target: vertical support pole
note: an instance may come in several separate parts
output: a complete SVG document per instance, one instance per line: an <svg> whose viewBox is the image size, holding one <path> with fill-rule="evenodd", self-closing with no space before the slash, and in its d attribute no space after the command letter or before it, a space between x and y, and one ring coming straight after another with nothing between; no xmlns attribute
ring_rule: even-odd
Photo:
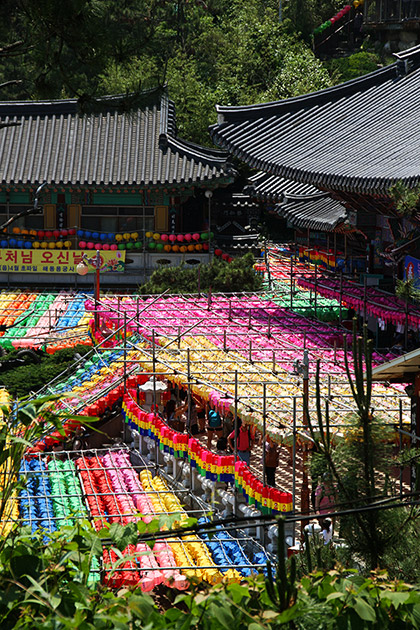
<svg viewBox="0 0 420 630"><path fill-rule="evenodd" d="M342 320L342 308L343 288L343 272L341 272L340 275L340 287L339 292L340 290L339 305L339 322L341 326Z"/></svg>
<svg viewBox="0 0 420 630"><path fill-rule="evenodd" d="M315 320L317 317L317 291L318 271L318 264L316 259L315 264L314 284L314 312Z"/></svg>
<svg viewBox="0 0 420 630"><path fill-rule="evenodd" d="M296 395L293 398L293 432L292 455L292 512L295 516L296 506L296 444L296 422L297 408L297 404ZM293 546L295 543L295 522L293 522Z"/></svg>
<svg viewBox="0 0 420 630"><path fill-rule="evenodd" d="M178 339L177 343L178 345L178 350L180 350L181 344L181 328L182 327L178 326Z"/></svg>
<svg viewBox="0 0 420 630"><path fill-rule="evenodd" d="M124 394L126 394L127 386L127 314L128 313L124 312L124 346L123 344L124 352L124 356L123 354L124 362Z"/></svg>
<svg viewBox="0 0 420 630"><path fill-rule="evenodd" d="M190 352L190 348L187 348L187 382L188 380L187 389L187 418L186 427L188 435L191 436L191 375ZM193 488L193 470L191 458L190 459L190 473L189 477L190 481L190 490L194 489Z"/></svg>
<svg viewBox="0 0 420 630"><path fill-rule="evenodd" d="M249 309L248 324L248 329L251 329L251 308Z"/></svg>
<svg viewBox="0 0 420 630"><path fill-rule="evenodd" d="M212 301L212 289L210 285L209 287L208 296L208 301L207 308L210 312Z"/></svg>
<svg viewBox="0 0 420 630"><path fill-rule="evenodd" d="M328 374L328 399L330 399L331 395L331 376L332 375Z"/></svg>
<svg viewBox="0 0 420 630"><path fill-rule="evenodd" d="M302 446L302 478L301 501L301 511L304 515L309 513L309 493L307 469L307 451L304 443ZM309 389L309 355L308 350L304 350L303 363L303 425L308 426ZM302 521L301 529L303 534L303 532L306 522Z"/></svg>
<svg viewBox="0 0 420 630"><path fill-rule="evenodd" d="M226 329L224 329L223 342L223 347L225 353L227 350L227 336Z"/></svg>
<svg viewBox="0 0 420 630"><path fill-rule="evenodd" d="M293 309L293 289L294 291L293 282L293 258L291 255L290 260L290 307L292 311Z"/></svg>
<svg viewBox="0 0 420 630"><path fill-rule="evenodd" d="M402 448L402 434L403 424L402 419L403 413L402 404L402 400L400 397L399 402L399 453L401 456ZM399 478L399 489L400 499L402 498L403 490L403 467L400 463Z"/></svg>
<svg viewBox="0 0 420 630"><path fill-rule="evenodd" d="M234 377L234 429L235 433L234 450L235 474L234 491L234 513L236 517L237 511L237 495L236 472L236 463L238 460L238 397L238 372L239 371L235 370Z"/></svg>
<svg viewBox="0 0 420 630"><path fill-rule="evenodd" d="M99 249L96 254L95 267L95 284L94 291L95 313L94 318L95 326L96 331L99 326L99 312L98 312L100 296L100 254Z"/></svg>
<svg viewBox="0 0 420 630"><path fill-rule="evenodd" d="M407 353L408 341L408 321L409 309L408 300L406 297L405 304L405 318L404 337L404 342L405 350Z"/></svg>
<svg viewBox="0 0 420 630"><path fill-rule="evenodd" d="M252 338L249 338L249 362L252 363Z"/></svg>
<svg viewBox="0 0 420 630"><path fill-rule="evenodd" d="M266 387L267 383L265 381L263 384L263 432L262 430L263 436L263 450L262 454L263 458L263 483L265 487L267 485L266 478L266 460L265 462L266 456L266 415L267 417L266 410Z"/></svg>
<svg viewBox="0 0 420 630"><path fill-rule="evenodd" d="M306 349L307 334L306 331L304 331L303 346L304 349Z"/></svg>
<svg viewBox="0 0 420 630"><path fill-rule="evenodd" d="M271 338L271 315L272 314L268 313L268 325L267 334L268 338Z"/></svg>
<svg viewBox="0 0 420 630"><path fill-rule="evenodd" d="M198 283L198 296L200 299L201 295L201 265L202 264L198 265L198 271L197 275Z"/></svg>
<svg viewBox="0 0 420 630"><path fill-rule="evenodd" d="M271 279L271 273L270 268L269 259L267 251L267 241L265 237L264 242L264 255L266 270L267 274L268 284L269 290L271 290L271 284L272 286Z"/></svg>
<svg viewBox="0 0 420 630"><path fill-rule="evenodd" d="M232 321L232 308L231 299L229 299L229 305L228 320L231 321Z"/></svg>
<svg viewBox="0 0 420 630"><path fill-rule="evenodd" d="M152 333L152 366L153 376L152 374L153 382L153 412L155 418L157 414L156 411L156 360L155 337L155 331L153 328ZM155 441L155 472L157 475L158 469L159 450L158 446L157 441Z"/></svg>
<svg viewBox="0 0 420 630"><path fill-rule="evenodd" d="M334 363L337 364L337 342L338 341L334 340Z"/></svg>
<svg viewBox="0 0 420 630"><path fill-rule="evenodd" d="M272 356L272 370L275 375L277 373L276 368L276 361L275 352L273 349Z"/></svg>
<svg viewBox="0 0 420 630"><path fill-rule="evenodd" d="M136 315L137 331L139 328L139 296L137 296L136 311Z"/></svg>

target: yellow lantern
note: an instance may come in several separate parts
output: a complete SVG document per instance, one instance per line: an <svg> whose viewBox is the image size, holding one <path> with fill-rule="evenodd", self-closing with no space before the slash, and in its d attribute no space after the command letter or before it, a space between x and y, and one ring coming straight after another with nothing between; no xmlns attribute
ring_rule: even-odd
<svg viewBox="0 0 420 630"><path fill-rule="evenodd" d="M147 231L149 232L146 232L145 236L148 238L152 238L153 236L153 232Z"/></svg>
<svg viewBox="0 0 420 630"><path fill-rule="evenodd" d="M132 233L131 234L131 239L136 240L139 238L139 234L136 232Z"/></svg>
<svg viewBox="0 0 420 630"><path fill-rule="evenodd" d="M160 240L161 237L159 233L154 233L153 235L153 239L156 241Z"/></svg>
<svg viewBox="0 0 420 630"><path fill-rule="evenodd" d="M40 242L38 241L34 241L33 244L33 248L37 249L40 248Z"/></svg>
<svg viewBox="0 0 420 630"><path fill-rule="evenodd" d="M130 233L124 233L123 236L124 240L126 240L126 241L130 240L131 236Z"/></svg>
<svg viewBox="0 0 420 630"><path fill-rule="evenodd" d="M121 242L123 240L123 236L120 234L116 234L115 236L115 240L119 242Z"/></svg>
<svg viewBox="0 0 420 630"><path fill-rule="evenodd" d="M48 245L48 243L44 241L40 243L41 248L43 249L47 249Z"/></svg>
<svg viewBox="0 0 420 630"><path fill-rule="evenodd" d="M49 242L48 245L49 249L55 249L56 243L54 242Z"/></svg>
<svg viewBox="0 0 420 630"><path fill-rule="evenodd" d="M64 242L64 245L67 249L71 247L72 244L71 241L68 240Z"/></svg>
<svg viewBox="0 0 420 630"><path fill-rule="evenodd" d="M56 244L55 243L57 249L62 249L64 245L63 241L57 241Z"/></svg>

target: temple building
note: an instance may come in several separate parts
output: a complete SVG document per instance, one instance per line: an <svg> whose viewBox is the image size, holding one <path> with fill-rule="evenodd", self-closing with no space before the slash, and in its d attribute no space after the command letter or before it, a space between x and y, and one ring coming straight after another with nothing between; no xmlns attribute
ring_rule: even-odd
<svg viewBox="0 0 420 630"><path fill-rule="evenodd" d="M182 140L177 137L174 105L168 98L165 90L154 90L140 95L139 104L128 107L126 97L107 97L98 101L97 106L81 113L77 100L57 100L38 102L0 102L0 225L31 207L35 191L42 182L47 183L40 197L41 213L28 215L13 222L1 241L1 250L17 248L78 249L80 244L97 249L104 243L121 249L128 244L130 265L126 267L127 281L138 282L153 269L161 258L176 264L182 260L193 259L195 263L208 258L208 238L201 245L192 239L172 245L167 235L210 234L211 209L209 200L215 189L226 186L233 181L235 173L227 161L228 154ZM0 259L0 282L28 281L30 277L18 278ZM112 283L112 274L106 277ZM161 234L166 240L158 241Z"/></svg>
<svg viewBox="0 0 420 630"><path fill-rule="evenodd" d="M336 227L346 216L352 230L360 234L359 247L363 245L369 271L384 270L384 261L389 259L391 266L399 264L393 254L397 248L401 258L410 248L418 227L418 216L403 217L397 212L390 190L398 182L411 189L420 183L420 131L417 123L420 111L420 46L396 55L396 62L360 78L314 93L277 102L235 107L218 106L218 123L211 128L211 135L216 144L263 173L253 184L258 195L271 195L275 202L283 188L288 185L307 200L292 199L277 209L298 226L314 229L328 225ZM286 185L284 179L295 183Z"/></svg>

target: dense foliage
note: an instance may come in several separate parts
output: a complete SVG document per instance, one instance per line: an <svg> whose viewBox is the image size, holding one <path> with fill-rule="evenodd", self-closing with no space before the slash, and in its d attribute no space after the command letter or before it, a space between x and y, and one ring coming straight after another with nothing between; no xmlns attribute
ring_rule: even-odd
<svg viewBox="0 0 420 630"><path fill-rule="evenodd" d="M64 6L57 0L6 0L0 30L0 39L5 46L12 45L11 49L0 51L0 81L23 80L19 85L8 85L3 90L3 98L46 98L77 97L84 106L94 97L108 93L124 93L168 83L170 96L176 103L180 134L192 140L208 143L207 125L215 121L215 104L243 104L297 95L331 85L328 73L298 33L305 29L299 25L303 14L309 17L309 30L340 4L334 0L321 4L307 0L291 1L284 7L287 18L281 25L278 18L278 4L272 0L210 0L206 3L201 0L156 1L134 0L67 0Z"/></svg>
<svg viewBox="0 0 420 630"><path fill-rule="evenodd" d="M252 253L233 259L230 263L214 258L210 264L202 264L195 266L162 266L153 273L149 281L140 287L140 294L147 294L162 293L167 290L171 293L196 293L200 291L227 292L248 292L257 291L262 288L262 278L256 275L253 267L254 259Z"/></svg>
<svg viewBox="0 0 420 630"><path fill-rule="evenodd" d="M91 349L81 345L70 349L59 350L54 354L50 355L46 353L39 355L39 363L34 364L28 354L24 364L16 367L14 362L17 352L13 351L1 358L2 367L1 376L1 383L11 395L21 397L38 391L59 375L66 372L67 369L75 365L76 359L75 354L82 356ZM12 366L8 370L8 364Z"/></svg>

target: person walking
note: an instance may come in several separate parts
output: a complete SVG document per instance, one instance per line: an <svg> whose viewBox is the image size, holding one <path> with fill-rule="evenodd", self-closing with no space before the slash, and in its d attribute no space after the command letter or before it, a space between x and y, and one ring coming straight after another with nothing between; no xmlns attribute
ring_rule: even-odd
<svg viewBox="0 0 420 630"><path fill-rule="evenodd" d="M237 450L238 458L243 461L249 466L250 464L251 450L253 444L249 427L241 422L243 421L238 418L237 422L236 433L234 429L228 437L228 442L230 447L233 452L235 451L235 441L237 444Z"/></svg>
<svg viewBox="0 0 420 630"><path fill-rule="evenodd" d="M217 439L221 438L223 433L223 424L222 419L219 413L214 409L209 408L207 414L207 447L210 451L211 449L213 437L215 435Z"/></svg>
<svg viewBox="0 0 420 630"><path fill-rule="evenodd" d="M279 449L277 444L267 435L265 438L265 463L266 481L268 486L275 487L275 475L276 471L279 461Z"/></svg>

